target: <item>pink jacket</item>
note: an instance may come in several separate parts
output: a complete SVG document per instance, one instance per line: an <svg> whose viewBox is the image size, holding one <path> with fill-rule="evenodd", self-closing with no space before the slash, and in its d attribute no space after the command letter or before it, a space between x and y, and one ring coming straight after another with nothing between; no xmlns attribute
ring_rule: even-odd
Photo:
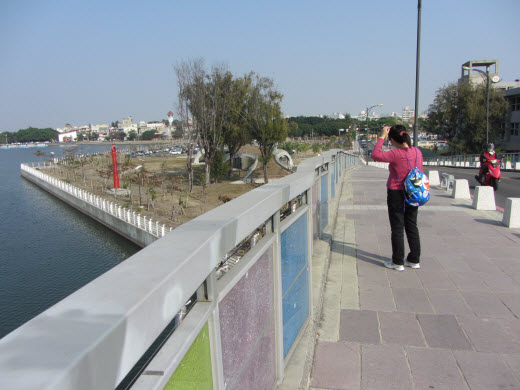
<svg viewBox="0 0 520 390"><path fill-rule="evenodd" d="M417 167L423 172L423 157L421 152L417 147L403 148L397 148L383 153L382 148L384 142L384 138L379 138L371 154L374 161L389 163L389 175L387 183L387 188L392 189L404 189L403 183L410 170Z"/></svg>

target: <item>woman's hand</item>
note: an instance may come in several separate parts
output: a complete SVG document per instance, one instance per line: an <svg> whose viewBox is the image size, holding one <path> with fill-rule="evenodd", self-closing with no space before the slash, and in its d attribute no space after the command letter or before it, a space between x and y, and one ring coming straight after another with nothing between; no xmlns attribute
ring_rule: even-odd
<svg viewBox="0 0 520 390"><path fill-rule="evenodd" d="M390 130L390 126L384 126L381 132L380 137L381 138L386 139L386 138L388 135Z"/></svg>

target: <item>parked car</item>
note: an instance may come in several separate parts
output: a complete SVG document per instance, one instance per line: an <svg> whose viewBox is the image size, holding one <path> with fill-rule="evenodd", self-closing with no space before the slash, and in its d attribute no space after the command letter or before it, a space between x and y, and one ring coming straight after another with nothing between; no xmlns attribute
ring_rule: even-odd
<svg viewBox="0 0 520 390"><path fill-rule="evenodd" d="M181 150L177 149L171 149L169 153L173 155L179 155L181 154Z"/></svg>

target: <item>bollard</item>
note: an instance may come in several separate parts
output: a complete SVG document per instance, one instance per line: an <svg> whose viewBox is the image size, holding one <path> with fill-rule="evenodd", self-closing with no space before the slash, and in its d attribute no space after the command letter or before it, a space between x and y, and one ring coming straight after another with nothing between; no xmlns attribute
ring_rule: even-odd
<svg viewBox="0 0 520 390"><path fill-rule="evenodd" d="M477 210L496 210L496 207L493 188L489 186L476 186L474 196L472 207Z"/></svg>
<svg viewBox="0 0 520 390"><path fill-rule="evenodd" d="M504 210L503 218L502 223L506 226L510 228L520 228L520 198L506 198L506 204Z"/></svg>
<svg viewBox="0 0 520 390"><path fill-rule="evenodd" d="M448 178L450 176L446 173L442 173L441 176L441 180L440 187L443 188L447 188L448 184Z"/></svg>
<svg viewBox="0 0 520 390"><path fill-rule="evenodd" d="M452 194L452 198L459 199L471 199L468 180L464 179L455 179Z"/></svg>
<svg viewBox="0 0 520 390"><path fill-rule="evenodd" d="M448 178L447 187L447 191L453 190L453 186L454 186L455 179L453 175L449 175Z"/></svg>
<svg viewBox="0 0 520 390"><path fill-rule="evenodd" d="M440 185L439 174L437 170L428 170L428 174L427 175L429 180L430 186L435 185L435 186L439 186Z"/></svg>

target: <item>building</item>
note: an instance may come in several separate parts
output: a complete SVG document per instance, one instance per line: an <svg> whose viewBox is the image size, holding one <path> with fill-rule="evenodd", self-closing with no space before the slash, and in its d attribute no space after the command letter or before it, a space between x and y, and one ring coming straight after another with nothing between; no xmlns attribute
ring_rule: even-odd
<svg viewBox="0 0 520 390"><path fill-rule="evenodd" d="M504 151L511 152L520 152L520 87L512 89L505 90L505 97L509 104L508 111L505 123L505 128L503 144L501 146Z"/></svg>
<svg viewBox="0 0 520 390"><path fill-rule="evenodd" d="M123 130L126 135L128 135L131 131L135 131L137 135L138 131L138 126L135 122L134 124L131 116L127 117L129 118L123 118L122 123L120 123L119 128Z"/></svg>
<svg viewBox="0 0 520 390"><path fill-rule="evenodd" d="M489 71L490 84L493 88L498 89L507 90L513 88L520 88L520 80L510 81L504 81L500 80L499 71L499 60L480 60L478 61L469 61L461 65L461 76L458 81L459 83L464 82L469 82L473 85L484 85L488 82L486 75Z"/></svg>
<svg viewBox="0 0 520 390"><path fill-rule="evenodd" d="M70 131L64 132L58 134L58 141L61 142L73 142L77 140L78 136L78 131L74 130Z"/></svg>
<svg viewBox="0 0 520 390"><path fill-rule="evenodd" d="M402 110L401 119L402 117L403 121L408 121L414 119L415 115L415 110L410 108L409 106L405 106Z"/></svg>

